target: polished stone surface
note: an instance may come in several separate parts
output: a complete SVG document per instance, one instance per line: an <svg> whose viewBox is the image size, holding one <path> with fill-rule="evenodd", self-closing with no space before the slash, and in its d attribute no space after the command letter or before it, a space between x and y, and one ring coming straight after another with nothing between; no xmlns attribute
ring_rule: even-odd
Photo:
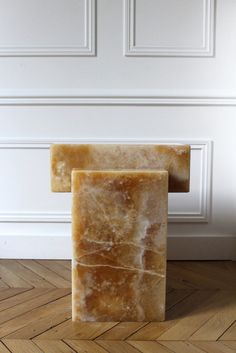
<svg viewBox="0 0 236 353"><path fill-rule="evenodd" d="M51 146L51 181L52 191L59 192L71 192L71 173L74 168L86 170L96 170L109 169L113 170L132 169L150 169L167 170L169 174L169 183L168 192L189 192L190 164L190 147L187 145L108 145L97 144L89 145L66 145L60 144Z"/></svg>
<svg viewBox="0 0 236 353"><path fill-rule="evenodd" d="M160 321L164 319L165 311L166 250L167 220L168 171L80 171L74 170L72 174L72 190L73 196L72 219L73 249L73 264L72 315L74 321Z"/></svg>

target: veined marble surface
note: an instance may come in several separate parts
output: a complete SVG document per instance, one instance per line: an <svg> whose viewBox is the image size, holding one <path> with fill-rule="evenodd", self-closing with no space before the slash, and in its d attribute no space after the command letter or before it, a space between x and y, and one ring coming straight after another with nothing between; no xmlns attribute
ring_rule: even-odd
<svg viewBox="0 0 236 353"><path fill-rule="evenodd" d="M66 145L60 144L51 146L51 181L52 191L59 192L71 192L71 175L72 169L93 170L102 170L107 169L112 170L135 169L146 169L167 170L169 174L169 183L168 192L189 192L190 164L190 147L187 145L114 145L108 144L104 145L100 144L86 145Z"/></svg>
<svg viewBox="0 0 236 353"><path fill-rule="evenodd" d="M74 321L160 321L164 319L165 309L166 253L167 219L168 171L78 171L74 170L72 176L73 208L72 206L73 261L72 316Z"/></svg>

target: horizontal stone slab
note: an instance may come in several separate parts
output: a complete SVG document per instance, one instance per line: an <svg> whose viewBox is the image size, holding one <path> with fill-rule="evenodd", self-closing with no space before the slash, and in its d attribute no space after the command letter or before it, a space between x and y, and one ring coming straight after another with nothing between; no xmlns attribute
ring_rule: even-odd
<svg viewBox="0 0 236 353"><path fill-rule="evenodd" d="M164 170L169 172L168 189L169 192L189 192L190 168L190 147L187 145L149 145L97 144L86 145L66 144L56 144L51 146L51 187L54 192L71 192L71 173L73 169L90 170L100 170L107 169L111 170L134 169L136 170L141 169Z"/></svg>

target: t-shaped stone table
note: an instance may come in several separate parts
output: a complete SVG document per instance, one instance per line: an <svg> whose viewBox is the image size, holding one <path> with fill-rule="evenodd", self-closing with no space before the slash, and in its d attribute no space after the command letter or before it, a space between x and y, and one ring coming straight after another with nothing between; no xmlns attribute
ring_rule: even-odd
<svg viewBox="0 0 236 353"><path fill-rule="evenodd" d="M72 320L77 321L163 321L165 316L166 249L167 229L167 202L168 192L189 192L190 156L190 147L186 145L51 145L51 178L52 190L58 192L73 192L72 219L73 258L72 265Z"/></svg>

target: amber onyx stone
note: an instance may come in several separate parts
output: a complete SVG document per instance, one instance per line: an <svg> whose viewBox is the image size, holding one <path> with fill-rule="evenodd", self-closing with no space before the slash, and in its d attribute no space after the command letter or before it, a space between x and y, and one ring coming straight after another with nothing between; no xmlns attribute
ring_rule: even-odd
<svg viewBox="0 0 236 353"><path fill-rule="evenodd" d="M165 314L166 253L167 221L168 172L151 170L72 170L72 191L73 195L72 220L73 253L72 312L73 321L159 321L164 320Z"/></svg>
<svg viewBox="0 0 236 353"><path fill-rule="evenodd" d="M111 144L93 144L89 145L57 144L51 146L51 181L52 191L59 192L71 192L71 175L72 169L91 170L110 170L137 169L144 170L148 169L159 170L167 170L169 174L168 187L169 192L189 192L190 164L190 145L135 145L131 144L127 145Z"/></svg>

